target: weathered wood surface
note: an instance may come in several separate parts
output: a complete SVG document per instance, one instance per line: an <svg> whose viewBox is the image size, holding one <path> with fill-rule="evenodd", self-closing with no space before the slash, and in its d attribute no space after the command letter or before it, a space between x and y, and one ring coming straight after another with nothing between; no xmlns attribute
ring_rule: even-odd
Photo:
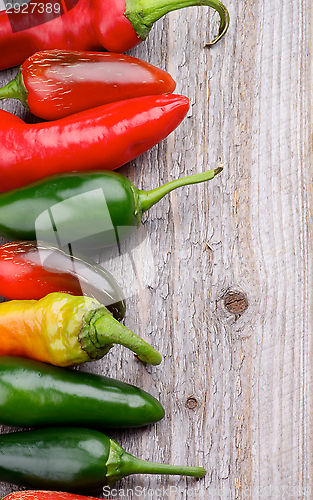
<svg viewBox="0 0 313 500"><path fill-rule="evenodd" d="M312 340L312 113L312 2L284 0L225 1L231 16L231 26L225 39L209 50L202 47L216 31L217 16L203 8L194 8L171 14L157 23L146 42L130 53L168 70L177 82L177 92L187 95L191 101L190 114L168 140L122 169L140 188L150 188L177 177L215 167L220 159L226 167L220 176L207 184L180 189L151 209L134 246L132 264L129 245L123 258L100 254L99 259L118 277L128 296L128 310L125 323L154 345L165 356L161 367L143 367L127 350L115 347L105 359L81 368L115 377L140 386L160 398L166 410L165 420L142 430L111 433L127 450L140 457L151 460L205 466L208 472L204 480L177 478L133 476L119 482L111 493L112 498L171 499L205 500L214 499L312 499L312 493ZM32 120L18 103L5 101L1 107ZM2 84L16 73L16 69L0 73ZM1 484L1 496L15 488Z"/></svg>

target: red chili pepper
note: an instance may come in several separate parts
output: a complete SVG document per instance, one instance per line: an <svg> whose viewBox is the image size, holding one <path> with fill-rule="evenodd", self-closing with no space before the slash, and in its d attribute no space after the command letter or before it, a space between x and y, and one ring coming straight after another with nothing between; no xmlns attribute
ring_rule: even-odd
<svg viewBox="0 0 313 500"><path fill-rule="evenodd" d="M172 94L161 96L146 96L117 102L84 111L56 121L33 124L27 124L18 117L0 109L0 191L15 189L52 174L73 171L100 170L113 170L127 163L149 149L170 134L180 123L188 111L189 101L187 97Z"/></svg>
<svg viewBox="0 0 313 500"><path fill-rule="evenodd" d="M94 497L86 496L75 494L63 492L47 491L35 490L33 491L17 491L9 494L2 499L5 500L106 500L104 499L98 499Z"/></svg>
<svg viewBox="0 0 313 500"><path fill-rule="evenodd" d="M54 48L80 50L99 50L104 48L111 52L125 52L145 40L153 24L167 13L184 7L200 5L210 6L217 11L220 17L220 23L218 35L211 43L215 43L224 36L228 28L229 22L229 15L225 6L218 0L139 0L80 0L71 10L59 17L52 16L48 22L49 16L45 10L42 15L42 24L40 24L40 13L33 13L34 21L32 26L31 4L28 10L14 14L13 8L8 15L5 10L0 12L0 69L5 69L23 63L26 58L38 51ZM62 1L63 5L67 3Z"/></svg>
<svg viewBox="0 0 313 500"><path fill-rule="evenodd" d="M135 97L172 93L175 89L176 84L168 73L142 60L129 56L120 54L61 50L54 50L38 52L25 61L17 74L16 78L0 89L0 99L12 98L18 99L35 115L46 120L53 120L105 104Z"/></svg>
<svg viewBox="0 0 313 500"><path fill-rule="evenodd" d="M120 287L112 275L105 269L90 259L76 254L68 254L63 250L41 242L23 241L10 242L0 246L0 295L8 299L23 300L40 299L53 292L62 292L78 296L83 295L94 298L107 307L116 319L121 320L125 315L126 308L124 295Z"/></svg>

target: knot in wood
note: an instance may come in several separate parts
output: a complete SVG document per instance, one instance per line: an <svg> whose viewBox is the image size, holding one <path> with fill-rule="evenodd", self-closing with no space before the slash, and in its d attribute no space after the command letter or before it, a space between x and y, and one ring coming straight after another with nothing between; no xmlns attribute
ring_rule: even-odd
<svg viewBox="0 0 313 500"><path fill-rule="evenodd" d="M198 405L198 401L197 400L194 396L191 396L187 398L186 405L187 408L192 410L196 409Z"/></svg>
<svg viewBox="0 0 313 500"><path fill-rule="evenodd" d="M236 315L241 314L248 308L248 301L246 296L243 292L237 291L229 291L225 294L224 299L224 305L226 309L228 312Z"/></svg>

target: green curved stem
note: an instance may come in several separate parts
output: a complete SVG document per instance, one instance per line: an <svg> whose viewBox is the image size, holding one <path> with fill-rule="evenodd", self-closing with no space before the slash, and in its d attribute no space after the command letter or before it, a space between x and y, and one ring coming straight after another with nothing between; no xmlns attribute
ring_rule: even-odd
<svg viewBox="0 0 313 500"><path fill-rule="evenodd" d="M204 182L212 179L224 169L221 163L218 168L208 171L196 174L172 181L164 185L149 191L144 191L138 190L138 209L139 213L143 213L149 209L161 199L170 192L174 190L179 187Z"/></svg>
<svg viewBox="0 0 313 500"><path fill-rule="evenodd" d="M14 79L4 86L5 87L0 88L0 100L6 99L7 98L20 99L20 93L16 80Z"/></svg>
<svg viewBox="0 0 313 500"><path fill-rule="evenodd" d="M218 42L225 34L229 26L229 14L227 8L218 0L126 0L126 9L125 14L131 23L138 36L144 41L147 37L153 24L162 17L169 12L192 6L208 6L216 10L220 17L220 22L218 34L213 41L209 42L206 46L210 46Z"/></svg>
<svg viewBox="0 0 313 500"><path fill-rule="evenodd" d="M109 486L122 478L131 474L155 474L180 475L201 478L205 477L206 471L204 468L200 467L182 466L150 462L139 459L129 454L115 441L111 439L110 442L110 453L106 464L107 470L106 476Z"/></svg>
<svg viewBox="0 0 313 500"><path fill-rule="evenodd" d="M28 93L24 85L21 73L21 71L19 71L14 79L4 86L5 87L0 88L0 101L7 98L11 98L20 100L23 105L28 109L27 99Z"/></svg>
<svg viewBox="0 0 313 500"><path fill-rule="evenodd" d="M80 330L78 339L82 348L88 355L92 359L100 359L112 348L114 344L120 344L134 352L141 361L154 365L160 364L162 360L161 354L154 349L151 345L146 342L133 332L117 321L109 311L104 307L100 307L99 309L93 310L86 314L82 326Z"/></svg>

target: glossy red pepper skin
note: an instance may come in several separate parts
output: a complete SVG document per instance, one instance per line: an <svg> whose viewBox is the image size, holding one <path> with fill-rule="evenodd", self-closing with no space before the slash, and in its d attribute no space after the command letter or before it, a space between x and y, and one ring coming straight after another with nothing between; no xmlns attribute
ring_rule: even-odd
<svg viewBox="0 0 313 500"><path fill-rule="evenodd" d="M95 298L109 310L116 319L120 320L124 318L126 310L125 300L122 290L112 275L100 265L88 258L73 253L69 254L62 249L41 242L25 241L8 242L0 247L0 295L7 299L20 300L38 300L53 292L62 292L78 296L83 295Z"/></svg>
<svg viewBox="0 0 313 500"><path fill-rule="evenodd" d="M113 170L127 163L152 147L172 132L184 118L189 108L189 101L187 97L172 94L159 96L146 96L109 104L78 113L59 120L34 124L27 124L19 118L5 111L0 110L0 191L6 191L21 187L47 176L61 172L94 170Z"/></svg>
<svg viewBox="0 0 313 500"><path fill-rule="evenodd" d="M0 70L22 64L28 57L38 51L53 48L65 48L79 50L99 50L101 47L94 33L92 22L92 14L89 0L80 0L74 8L64 15L44 24L22 31L13 32L8 15L5 10L0 12L0 51L2 51L0 59Z"/></svg>
<svg viewBox="0 0 313 500"><path fill-rule="evenodd" d="M110 52L126 52L137 45L146 38L153 24L168 12L185 7L196 5L206 5L215 9L220 14L220 26L218 35L211 44L215 43L224 36L228 28L229 22L228 11L219 0L140 0L140 3L135 0L92 0L79 0L76 6L65 14L50 21L21 31L13 32L6 11L0 11L0 70L22 64L27 57L39 51L53 48L75 50L100 50L104 48Z"/></svg>
<svg viewBox="0 0 313 500"><path fill-rule="evenodd" d="M0 100L9 97L19 99L35 115L45 120L53 120L65 117L75 113L109 103L137 97L172 93L177 85L168 73L140 59L122 54L62 50L56 49L36 53L24 62L14 80L0 90Z"/></svg>
<svg viewBox="0 0 313 500"><path fill-rule="evenodd" d="M64 492L49 491L37 490L28 490L26 491L19 491L13 492L5 496L2 500L106 500L98 498L76 494Z"/></svg>
<svg viewBox="0 0 313 500"><path fill-rule="evenodd" d="M39 299L52 292L58 292L70 293L74 295L82 295L78 278L69 271L67 273L54 271L54 273L44 267L40 260L40 255L38 251L36 242L24 241L19 242L10 242L0 246L0 295L6 299L17 300Z"/></svg>

